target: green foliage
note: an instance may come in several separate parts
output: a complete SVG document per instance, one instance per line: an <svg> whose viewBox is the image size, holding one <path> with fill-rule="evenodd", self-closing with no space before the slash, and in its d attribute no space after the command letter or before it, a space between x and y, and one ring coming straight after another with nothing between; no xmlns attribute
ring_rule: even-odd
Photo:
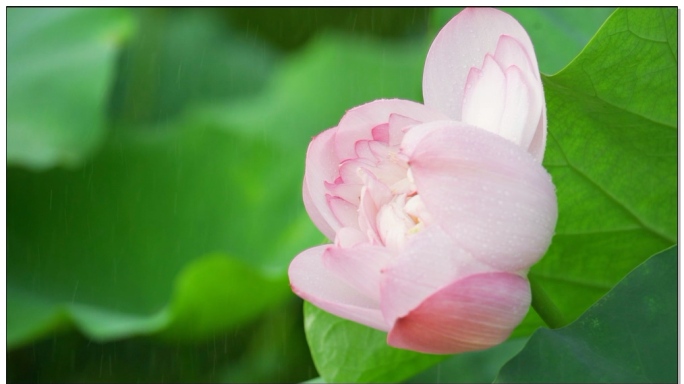
<svg viewBox="0 0 684 384"><path fill-rule="evenodd" d="M430 355L394 348L386 345L386 333L332 315L306 302L304 308L306 333L313 359L320 374L326 382L395 382L402 381L446 358L444 355Z"/></svg>
<svg viewBox="0 0 684 384"><path fill-rule="evenodd" d="M267 83L281 55L264 41L255 39L227 23L220 13L197 9L139 8L135 14L140 22L138 37L124 48L118 61L119 69L109 106L110 118L119 129L144 128L170 122L182 115L186 108L210 102L224 103L228 100L247 97L259 93Z"/></svg>
<svg viewBox="0 0 684 384"><path fill-rule="evenodd" d="M60 165L73 167L79 164L98 147L104 137L106 94L114 76L116 51L133 27L129 11L124 9L86 8L7 8L7 163L38 170Z"/></svg>
<svg viewBox="0 0 684 384"><path fill-rule="evenodd" d="M326 129L336 125L347 110L355 106L381 98L419 99L421 92L421 79L424 60L424 49L415 42L392 43L379 41L371 38L352 37L340 34L323 34L299 53L283 64L268 88L256 97L239 99L226 105L207 106L193 111L197 119L210 119L242 134L261 137L265 136L276 145L285 146L303 155L311 138Z"/></svg>
<svg viewBox="0 0 684 384"><path fill-rule="evenodd" d="M678 301L673 292L677 292L677 246L655 255L639 266L572 324L556 330L542 328L535 332L523 350L503 367L496 382L676 382L678 369L677 346L678 323L677 319Z"/></svg>
<svg viewBox="0 0 684 384"><path fill-rule="evenodd" d="M8 258L8 312L14 312L13 303L34 303L45 310L38 325L56 321L51 313L67 308L81 328L97 339L108 339L159 329L158 315L169 301L174 280L180 273L178 302L173 304L170 321L186 324L178 334L207 335L256 313L287 292L285 269L292 254L318 240L320 235L307 220L301 204L298 190L302 171L298 163L287 154L260 141L241 140L226 132L210 128L185 128L170 131L127 134L115 138L81 171L54 170L40 175L16 169L8 170ZM31 328L22 318L7 321L10 345L31 339L32 332L26 330L16 333L14 327ZM225 252L242 261L218 258L196 259L202 255L217 251ZM274 233L273 241L262 242L262 233ZM235 303L249 291L250 301ZM85 307L86 315L73 313L79 307ZM41 221L32 220L40 214ZM120 324L112 329L108 324Z"/></svg>

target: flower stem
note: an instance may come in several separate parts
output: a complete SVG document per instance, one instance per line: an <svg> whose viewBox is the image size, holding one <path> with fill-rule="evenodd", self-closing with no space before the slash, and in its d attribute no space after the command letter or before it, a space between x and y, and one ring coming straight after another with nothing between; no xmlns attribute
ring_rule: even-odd
<svg viewBox="0 0 684 384"><path fill-rule="evenodd" d="M532 306L537 313L549 328L553 329L565 326L567 323L559 309L553 302L536 279L531 274L528 278L530 282L532 297Z"/></svg>

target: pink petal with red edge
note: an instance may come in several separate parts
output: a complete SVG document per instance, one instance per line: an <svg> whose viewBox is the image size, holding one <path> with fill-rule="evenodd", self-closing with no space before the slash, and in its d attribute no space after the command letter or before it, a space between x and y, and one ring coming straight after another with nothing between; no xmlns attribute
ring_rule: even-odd
<svg viewBox="0 0 684 384"><path fill-rule="evenodd" d="M327 202L326 196L327 192L325 182L334 182L339 175L338 170L339 161L335 158L333 150L335 133L336 129L332 128L321 133L314 138L309 145L306 157L306 168L303 189L303 196L305 207L307 212L318 229L330 239L334 239L335 231L340 228L340 223L334 216Z"/></svg>
<svg viewBox="0 0 684 384"><path fill-rule="evenodd" d="M434 130L423 138L416 147L409 161L409 165L419 194L434 220L458 244L478 259L486 262L499 270L512 271L522 271L528 268L544 254L551 241L557 217L557 206L555 188L548 173L527 151L495 134L456 122L444 122L444 128Z"/></svg>
<svg viewBox="0 0 684 384"><path fill-rule="evenodd" d="M367 243L361 243L349 248L328 247L323 256L324 263L325 267L343 281L363 295L373 300L377 303L380 299L380 272L391 256L388 250L381 246L374 246Z"/></svg>
<svg viewBox="0 0 684 384"><path fill-rule="evenodd" d="M427 56L425 66L423 80L423 94L426 106L445 113L455 120L461 120L461 113L466 82L470 69L474 67L479 68L486 54L495 52L501 35L507 35L518 41L528 55L533 66L533 72L538 72L536 58L532 44L525 30L513 17L499 10L487 8L466 8L445 25L434 40Z"/></svg>
<svg viewBox="0 0 684 384"><path fill-rule="evenodd" d="M288 272L291 286L294 293L322 309L340 317L354 321L385 332L389 330L381 314L376 301L363 295L343 281L334 273L327 269L324 265L322 255L330 245L313 247L301 253L290 264Z"/></svg>
<svg viewBox="0 0 684 384"><path fill-rule="evenodd" d="M489 348L506 340L514 328L521 322L528 310L531 298L528 281L520 276L510 273L500 272L473 275L453 283L438 291L428 298L406 316L397 320L388 335L388 344L397 347L426 353L443 354L452 354Z"/></svg>
<svg viewBox="0 0 684 384"><path fill-rule="evenodd" d="M439 290L458 280L473 274L496 271L492 267L473 258L468 251L458 245L439 226L431 225L420 232L409 237L404 249L392 259L383 272L381 283L381 309L388 324L393 324L396 319L406 316L429 297Z"/></svg>
<svg viewBox="0 0 684 384"><path fill-rule="evenodd" d="M370 102L354 108L348 111L342 118L337 128L338 130L335 140L335 153L338 159L344 160L355 157L355 145L358 140L373 140L372 129L379 125L388 123L391 114L396 113L421 122L447 119L447 117L441 113L430 109L421 104L407 100L395 99L382 99Z"/></svg>

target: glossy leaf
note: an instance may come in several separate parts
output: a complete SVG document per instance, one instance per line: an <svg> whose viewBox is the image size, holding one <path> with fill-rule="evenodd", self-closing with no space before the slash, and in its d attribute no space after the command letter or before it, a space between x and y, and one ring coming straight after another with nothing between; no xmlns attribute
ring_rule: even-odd
<svg viewBox="0 0 684 384"><path fill-rule="evenodd" d="M639 266L577 320L568 326L553 330L542 328L534 333L522 351L504 366L497 378L498 382L676 382L678 377L677 338L678 331L677 268L677 246L655 255Z"/></svg>
<svg viewBox="0 0 684 384"><path fill-rule="evenodd" d="M337 317L318 308L305 301L304 309L306 333L314 362L322 378L327 382L396 382L405 380L413 376L417 373L443 360L448 356L441 355L430 355L394 348L387 345L386 340L386 333Z"/></svg>
<svg viewBox="0 0 684 384"><path fill-rule="evenodd" d="M133 27L129 10L117 8L8 8L7 13L7 163L34 169L45 169L56 165L73 166L81 163L100 145L105 133L105 117L107 97L114 75L116 54L119 47Z"/></svg>

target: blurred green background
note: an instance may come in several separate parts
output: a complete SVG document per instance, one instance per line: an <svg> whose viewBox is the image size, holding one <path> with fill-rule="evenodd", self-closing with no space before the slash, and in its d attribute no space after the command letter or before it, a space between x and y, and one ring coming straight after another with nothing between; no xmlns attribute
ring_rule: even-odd
<svg viewBox="0 0 684 384"><path fill-rule="evenodd" d="M300 250L326 241L311 223L300 200L305 151L312 136L336 123L348 108L379 98L404 98L421 102L422 64L433 37L457 10L417 8L114 8L7 8L7 302L8 378L10 382L131 382L302 381L317 377L304 336L301 301L290 292L286 273L289 262ZM507 10L522 22L534 41L542 73L557 73L578 54L612 9L517 9ZM475 356L471 361L495 372L490 363ZM521 344L516 340L513 347L501 347L509 357Z"/></svg>

